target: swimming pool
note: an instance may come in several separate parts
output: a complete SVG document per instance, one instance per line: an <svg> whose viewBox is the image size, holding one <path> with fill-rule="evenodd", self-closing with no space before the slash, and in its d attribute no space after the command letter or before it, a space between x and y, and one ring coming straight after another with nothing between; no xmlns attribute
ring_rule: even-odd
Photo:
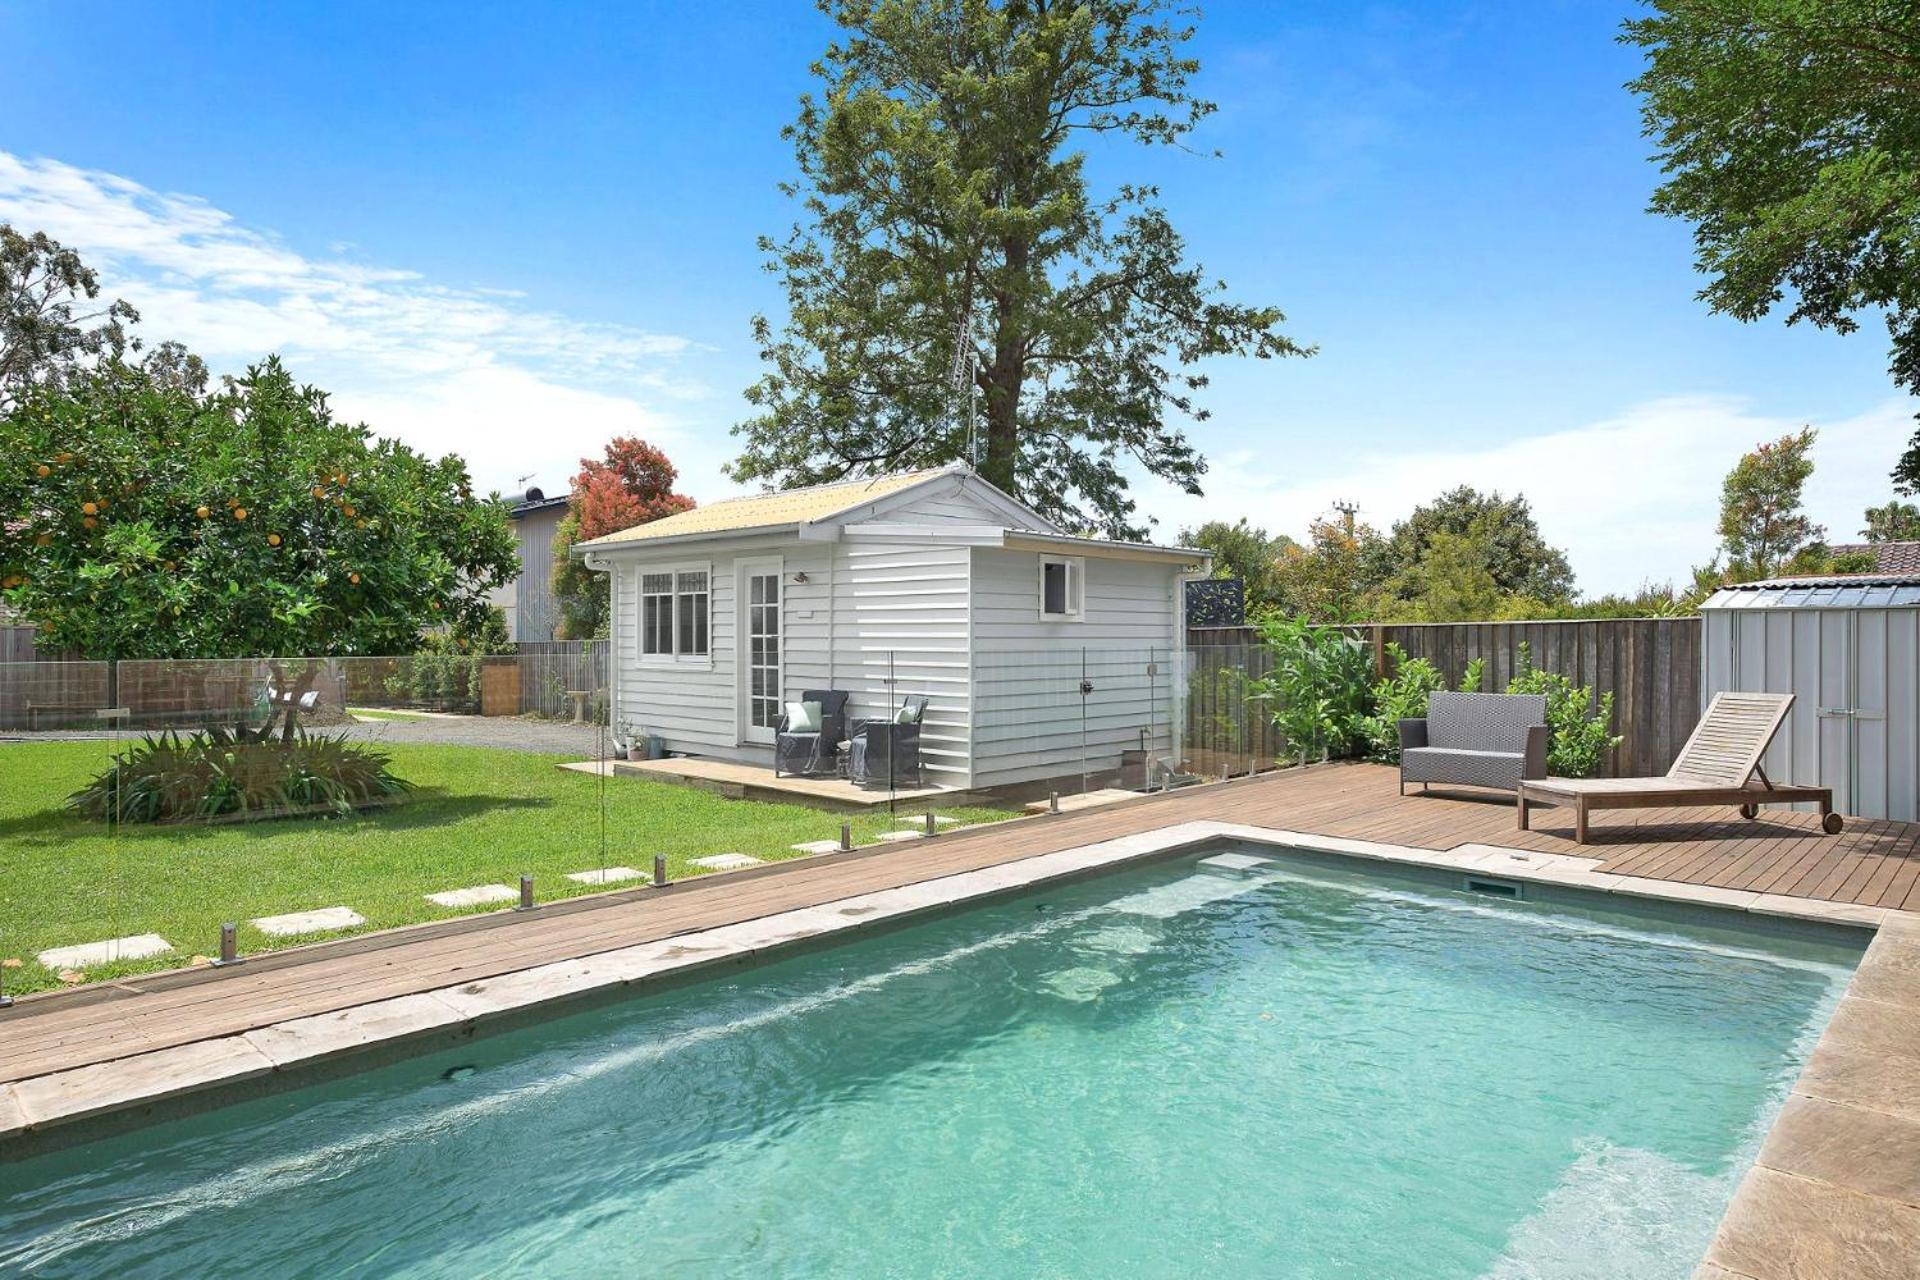
<svg viewBox="0 0 1920 1280"><path fill-rule="evenodd" d="M195 1275L885 1276L1666 1277L1687 1277L1858 956L1858 949L1528 904L1229 852L1181 859L991 905L429 1057L0 1168L0 1273L114 1277Z"/></svg>

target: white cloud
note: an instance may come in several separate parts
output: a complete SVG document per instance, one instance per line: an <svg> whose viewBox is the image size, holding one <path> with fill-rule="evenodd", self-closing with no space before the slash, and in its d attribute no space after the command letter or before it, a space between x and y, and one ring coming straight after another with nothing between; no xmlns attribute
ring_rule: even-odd
<svg viewBox="0 0 1920 1280"><path fill-rule="evenodd" d="M516 477L532 472L551 492L562 488L583 454L595 453L612 433L639 433L668 449L698 493L717 482L726 442L692 430L671 408L707 394L680 366L694 345L684 338L633 326L590 323L531 307L512 289L448 287L411 272L350 261L350 246L335 241L326 257L309 257L195 196L161 193L115 175L0 151L0 220L47 233L76 250L99 271L105 289L140 308L147 341L179 340L227 373L270 352L280 352L298 376L332 391L336 411L428 451L463 453L482 487L512 488Z"/></svg>
<svg viewBox="0 0 1920 1280"><path fill-rule="evenodd" d="M1360 503L1363 519L1383 529L1421 502L1459 484L1528 496L1547 540L1566 549L1585 593L1633 589L1645 581L1681 581L1713 555L1720 483L1738 456L1759 442L1811 424L1820 431L1806 505L1835 542L1855 539L1864 507L1891 497L1886 473L1914 428L1912 404L1894 401L1857 416L1825 422L1764 416L1734 398L1696 397L1649 401L1608 420L1487 446L1439 447L1422 451L1370 451L1362 444L1329 447L1320 456L1242 451L1213 457L1203 500L1177 494L1145 502L1161 520L1163 537L1208 519L1244 517L1268 529L1298 535L1337 498Z"/></svg>

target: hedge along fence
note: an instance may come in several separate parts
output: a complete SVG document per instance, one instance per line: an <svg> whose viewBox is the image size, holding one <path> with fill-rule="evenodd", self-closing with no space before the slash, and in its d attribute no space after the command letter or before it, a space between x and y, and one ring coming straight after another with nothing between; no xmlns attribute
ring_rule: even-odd
<svg viewBox="0 0 1920 1280"><path fill-rule="evenodd" d="M1520 647L1525 643L1533 666L1615 695L1614 731L1624 738L1601 771L1603 776L1653 776L1665 773L1697 723L1701 708L1701 619L1687 618L1478 623L1376 624L1359 628L1373 642L1377 670L1385 674L1388 644L1397 644L1411 657L1424 657L1440 671L1450 687L1457 687L1468 664L1477 658L1485 662L1484 690L1502 692L1519 666ZM1258 631L1248 628L1192 628L1188 644L1215 646L1233 641L1259 647Z"/></svg>
<svg viewBox="0 0 1920 1280"><path fill-rule="evenodd" d="M320 729L348 723L348 708L501 715L535 712L560 717L572 716L571 690L588 690L587 712L604 720L607 671L605 642L529 646L538 652L499 656L430 653L382 657L186 659L123 660L116 662L41 660L0 662L0 731L191 729L256 723L267 717L267 690L313 694L313 706L299 714L300 723Z"/></svg>

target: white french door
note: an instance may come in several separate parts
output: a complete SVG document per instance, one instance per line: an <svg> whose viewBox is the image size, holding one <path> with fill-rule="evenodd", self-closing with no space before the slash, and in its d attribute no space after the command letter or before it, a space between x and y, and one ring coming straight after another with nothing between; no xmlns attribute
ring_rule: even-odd
<svg viewBox="0 0 1920 1280"><path fill-rule="evenodd" d="M741 741L772 744L782 710L782 569L780 560L751 560L739 562L736 589L739 683L737 700Z"/></svg>

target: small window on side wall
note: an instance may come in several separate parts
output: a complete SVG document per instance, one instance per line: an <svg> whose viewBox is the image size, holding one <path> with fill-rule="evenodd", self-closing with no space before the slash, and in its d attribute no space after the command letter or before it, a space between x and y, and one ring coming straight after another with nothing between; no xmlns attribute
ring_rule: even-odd
<svg viewBox="0 0 1920 1280"><path fill-rule="evenodd" d="M1078 556L1041 559L1041 615L1044 620L1077 621L1082 618L1084 569L1082 560Z"/></svg>

